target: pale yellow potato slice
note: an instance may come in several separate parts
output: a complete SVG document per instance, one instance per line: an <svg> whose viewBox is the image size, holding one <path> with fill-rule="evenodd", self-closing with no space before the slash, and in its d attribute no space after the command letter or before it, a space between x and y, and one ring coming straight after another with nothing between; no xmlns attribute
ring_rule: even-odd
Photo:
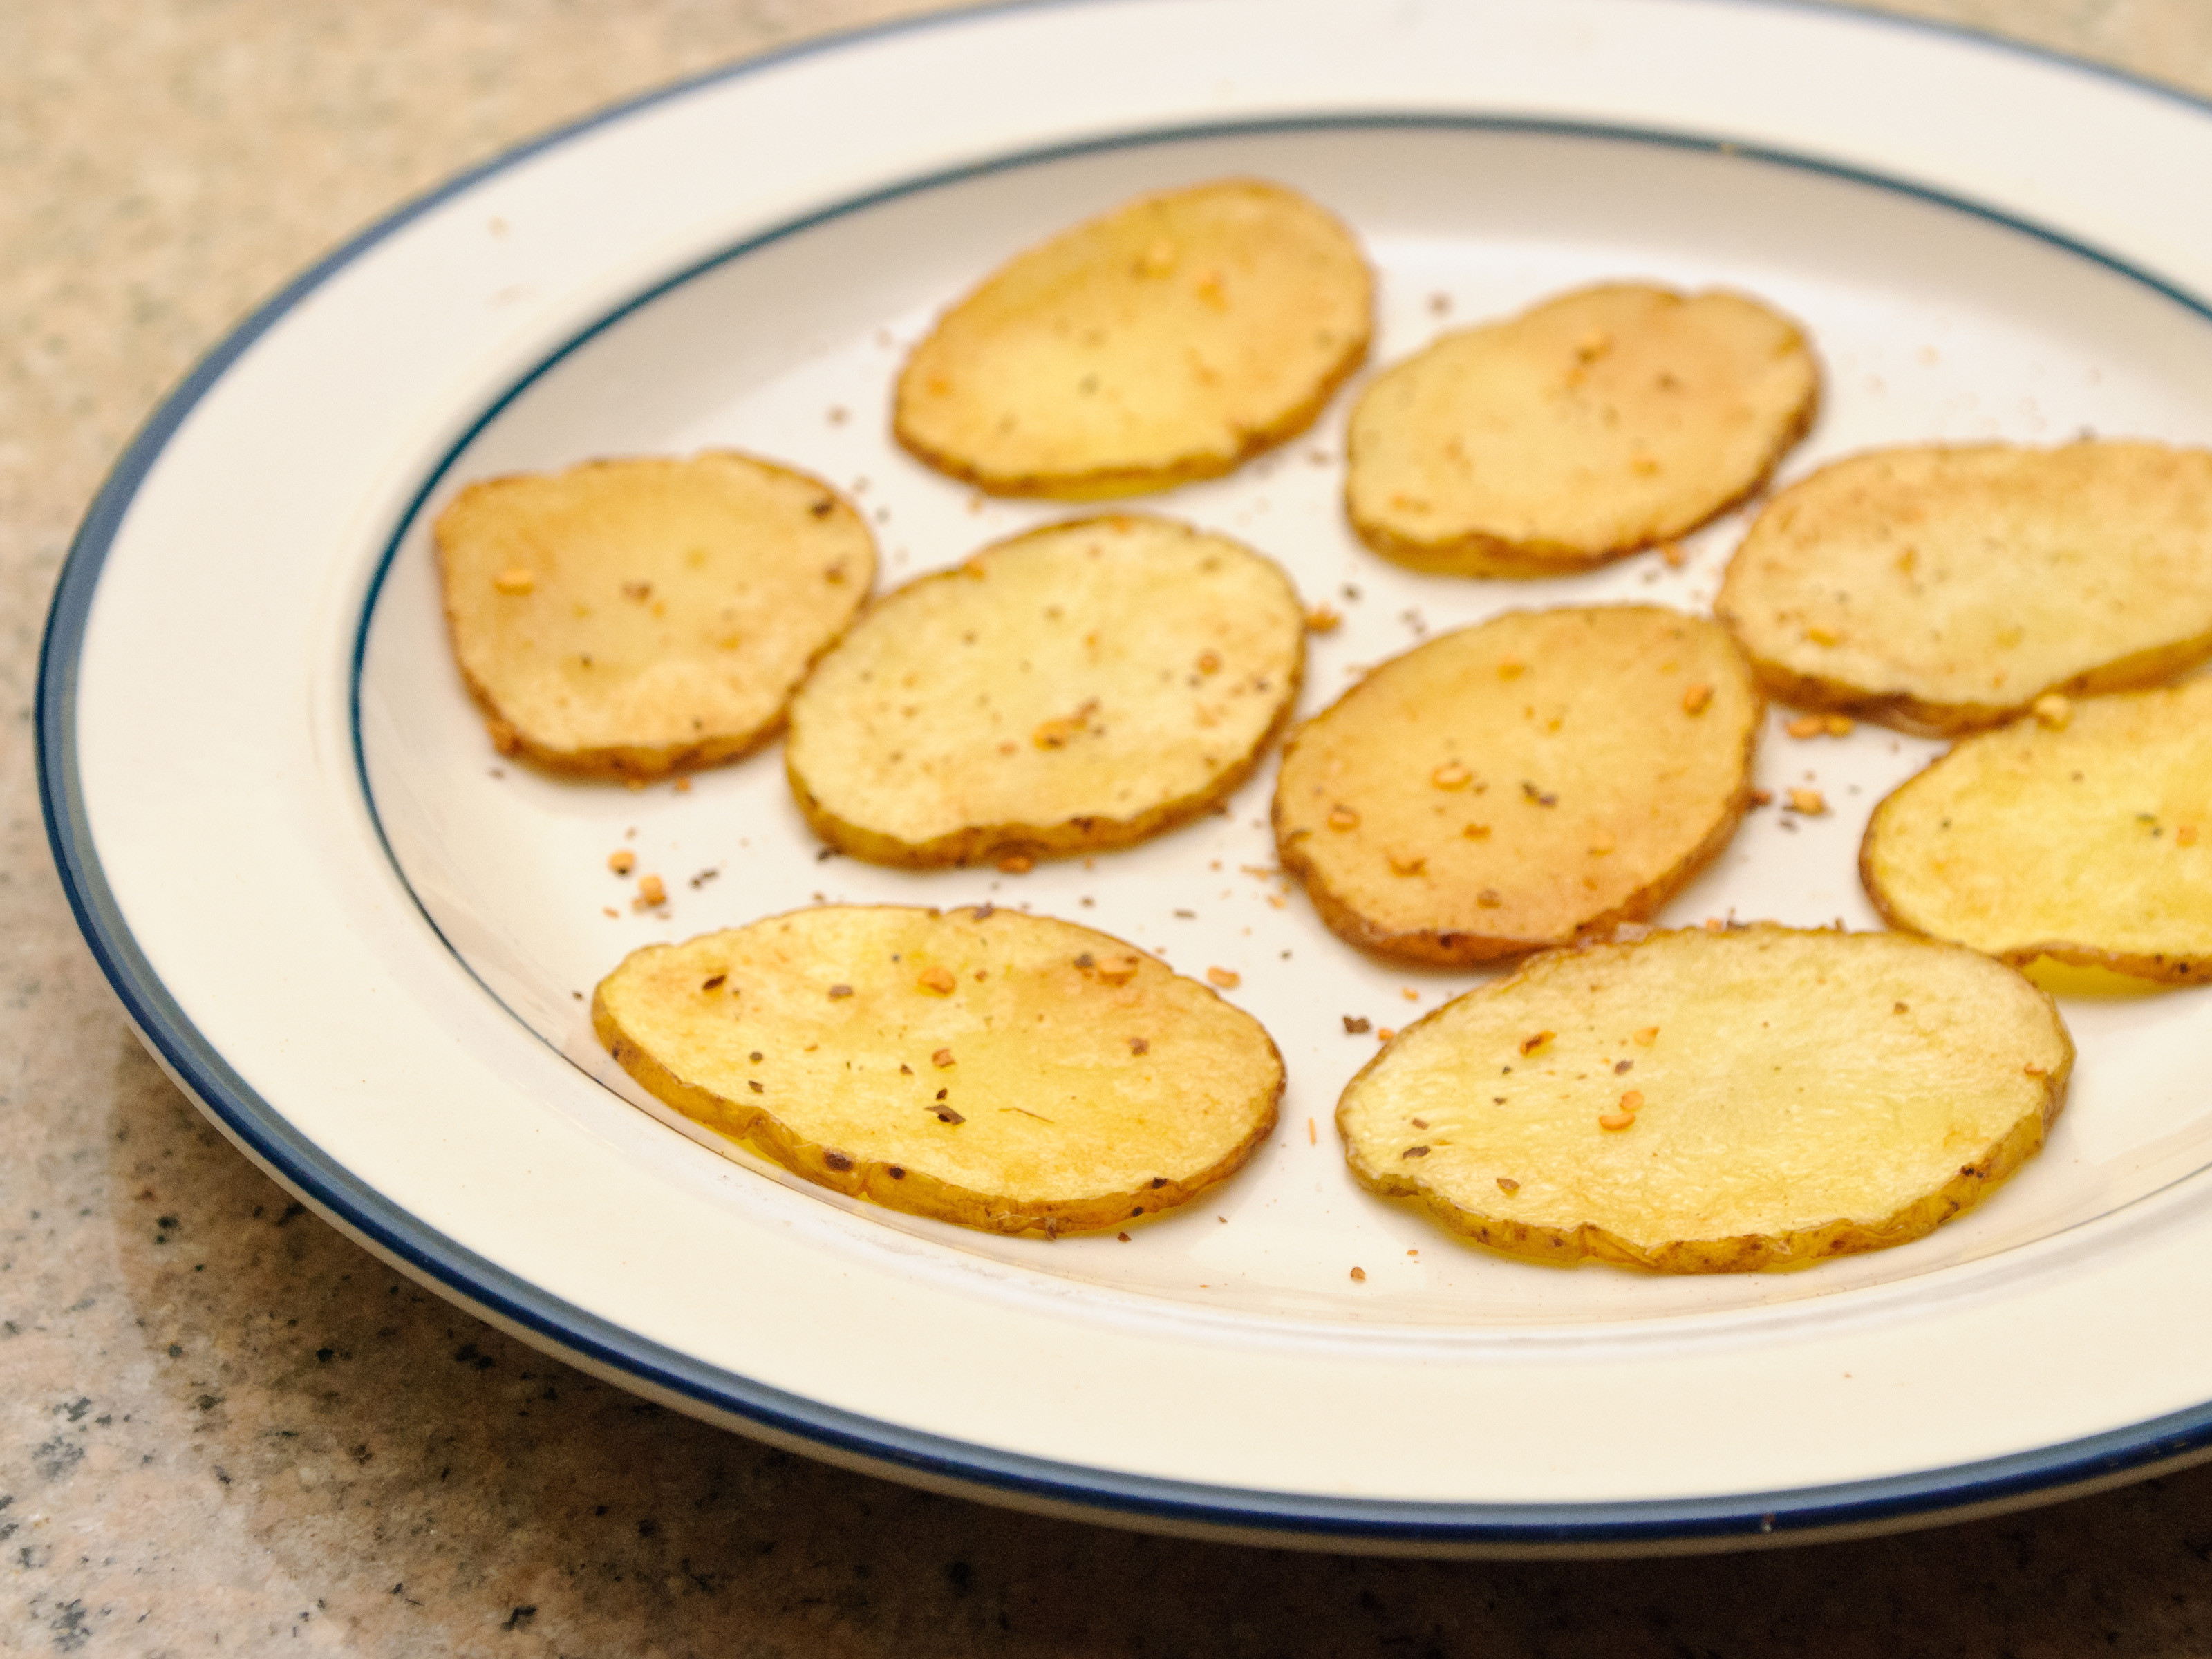
<svg viewBox="0 0 2212 1659"><path fill-rule="evenodd" d="M722 763L745 753L777 729L788 698L812 661L836 639L870 592L877 562L873 540L861 516L819 479L744 454L714 451L690 458L592 461L556 474L508 476L469 485L444 509L434 526L449 631L460 670L499 750L563 772L635 779Z"/></svg>
<svg viewBox="0 0 2212 1659"><path fill-rule="evenodd" d="M1127 845L1200 814L1237 787L1288 715L1303 674L1304 618L1296 591L1278 565L1229 538L1160 519L1127 514L1051 526L986 548L957 568L923 578L884 598L820 665L793 704L786 762L794 796L811 826L833 846L873 862L921 866L1086 852Z"/></svg>
<svg viewBox="0 0 2212 1659"><path fill-rule="evenodd" d="M2201 983L2212 975L2212 681L2197 680L2179 688L2044 705L2043 714L1968 738L1883 800L1873 814L1861 850L1861 876L1876 907L1893 926L1963 944L2019 966L2043 957L2172 983Z"/></svg>
<svg viewBox="0 0 2212 1659"><path fill-rule="evenodd" d="M1372 278L1357 242L1340 222L1304 196L1261 180L1228 179L1141 198L1016 257L946 313L910 356L897 381L893 426L899 442L927 465L992 493L1080 500L1152 491L1223 473L1306 428L1364 356L1371 329Z"/></svg>
<svg viewBox="0 0 2212 1659"><path fill-rule="evenodd" d="M596 989L594 1030L620 1064L665 1104L814 1182L896 1209L999 1233L1113 1228L1186 1202L1239 1170L1273 1127L1285 1074L1279 1054L1260 1024L1209 990L1123 942L1078 926L984 907L947 913L899 907L823 907L632 954Z"/></svg>
<svg viewBox="0 0 2212 1659"><path fill-rule="evenodd" d="M1841 710L1909 731L1950 734L2002 721L2048 692L2075 694L2139 687L2170 677L2212 653L2212 453L2136 442L2087 441L2043 450L1996 445L1897 448L1856 456L1824 468L1773 497L1732 558L1715 605L1775 696L1802 706Z"/></svg>
<svg viewBox="0 0 2212 1659"><path fill-rule="evenodd" d="M1712 290L1687 297L1661 288L1620 283L1569 293L1510 319L1451 333L1376 377L1354 406L1348 440L1347 510L1357 533L1380 554L1417 568L1466 575L1541 576L1582 569L1687 532L1751 494L1810 426L1819 398L1819 368L1798 327L1766 307L1738 295Z"/></svg>
<svg viewBox="0 0 2212 1659"><path fill-rule="evenodd" d="M1438 963L1468 963L1554 945L1647 918L1727 843L1749 803L1751 762L1763 703L1747 665L1724 631L1708 620L1653 606L1617 606L1510 613L1431 641L1379 667L1291 738L1278 779L1273 817L1282 865L1301 876L1322 921L1352 943L1395 956Z"/></svg>
<svg viewBox="0 0 2212 1659"><path fill-rule="evenodd" d="M1514 975L1462 996L1399 1035L1346 1087L1336 1115L1352 1173L1376 1193L1415 1200L1449 1231L1514 1255L1565 1264L1588 1259L1676 1273L1782 1269L1911 1241L1972 1206L2039 1150L2063 1098L2074 1049L2052 1000L2012 969L1966 949L1895 934L1802 932L1762 925L1733 931L1672 933L1534 957Z"/></svg>

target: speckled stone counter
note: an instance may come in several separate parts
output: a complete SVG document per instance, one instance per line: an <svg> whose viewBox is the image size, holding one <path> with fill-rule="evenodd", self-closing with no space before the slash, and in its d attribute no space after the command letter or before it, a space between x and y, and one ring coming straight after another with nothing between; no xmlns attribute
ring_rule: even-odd
<svg viewBox="0 0 2212 1659"><path fill-rule="evenodd" d="M1907 1536L1740 1558L1590 1564L1410 1564L1194 1545L1032 1518L908 1491L771 1451L631 1398L510 1341L410 1285L302 1211L218 1137L140 1049L79 939L50 865L35 798L30 714L39 633L67 539L107 466L165 390L257 300L349 232L454 170L610 100L793 39L925 7L913 0L454 0L423 6L294 0L12 0L0 10L0 658L9 714L0 740L0 1649L29 1653L886 1656L2131 1654L2212 1652L2212 1468L2016 1516ZM2212 4L2204 0L1920 0L1905 8L2101 59L2212 94Z"/></svg>

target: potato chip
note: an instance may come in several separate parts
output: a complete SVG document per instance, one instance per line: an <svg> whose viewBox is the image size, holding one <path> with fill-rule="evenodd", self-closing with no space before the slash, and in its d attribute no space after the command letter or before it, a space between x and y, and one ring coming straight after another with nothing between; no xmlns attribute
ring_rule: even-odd
<svg viewBox="0 0 2212 1659"><path fill-rule="evenodd" d="M2020 966L2043 957L2172 983L2199 983L2212 976L2212 681L2197 680L2179 688L2044 704L2039 714L1965 739L1877 806L1862 845L1861 870L1869 895L1893 926L1966 945Z"/></svg>
<svg viewBox="0 0 2212 1659"><path fill-rule="evenodd" d="M2153 684L2212 654L2212 453L2134 442L2084 441L2046 450L1992 445L1891 448L1838 461L1774 496L1732 558L1716 604L1771 693L1786 702L1848 713L1910 731L1951 734L2003 721L2047 694L2078 695Z"/></svg>
<svg viewBox="0 0 2212 1659"><path fill-rule="evenodd" d="M1302 876L1322 919L1353 944L1413 960L1464 963L1565 943L1648 917L1725 845L1749 804L1750 766L1763 705L1747 668L1724 631L1707 620L1649 605L1515 612L1431 641L1381 666L1291 738L1278 780L1273 817L1282 865Z"/></svg>
<svg viewBox="0 0 2212 1659"><path fill-rule="evenodd" d="M793 704L787 761L793 793L815 830L835 847L873 862L926 866L1093 851L1130 844L1201 813L1240 785L1288 715L1303 673L1304 621L1296 590L1277 565L1234 541L1163 519L1126 514L1060 524L988 547L957 568L923 578L882 599L822 664Z"/></svg>
<svg viewBox="0 0 2212 1659"><path fill-rule="evenodd" d="M898 380L893 423L896 439L926 464L992 493L1082 500L1152 491L1223 473L1306 428L1364 357L1371 330L1372 278L1357 243L1341 223L1303 196L1265 181L1228 179L1141 198L1016 257L944 315L909 357Z"/></svg>
<svg viewBox="0 0 2212 1659"><path fill-rule="evenodd" d="M1121 941L1069 923L982 907L958 911L826 906L633 953L597 988L592 1014L601 1042L653 1096L681 1114L818 1184L892 1208L994 1232L1062 1232L1116 1227L1184 1203L1234 1175L1272 1129L1285 1075L1279 1054L1259 1024L1208 989Z"/></svg>
<svg viewBox="0 0 2212 1659"><path fill-rule="evenodd" d="M639 779L733 760L773 733L808 665L837 638L870 592L877 561L872 538L860 515L819 479L744 454L714 451L687 459L597 460L556 474L505 477L469 485L439 515L434 531L450 634L460 670L499 749L561 771Z"/></svg>
<svg viewBox="0 0 2212 1659"><path fill-rule="evenodd" d="M1357 533L1382 555L1419 568L1465 575L1541 576L1582 569L1685 533L1751 494L1809 427L1818 400L1819 369L1797 326L1754 300L1714 290L1686 297L1663 289L1618 283L1565 294L1513 319L1451 333L1376 377L1353 409L1348 447L1347 508Z"/></svg>
<svg viewBox="0 0 2212 1659"><path fill-rule="evenodd" d="M1336 1114L1352 1173L1372 1191L1416 1200L1449 1231L1513 1255L1563 1264L1593 1260L1676 1273L1790 1268L1917 1239L1984 1197L2038 1151L2063 1099L2074 1050L2053 1002L2012 969L1966 949L1897 934L1803 932L1763 925L1718 933L1696 930L1539 956L1512 976L1458 998L1398 1036L1347 1086Z"/></svg>

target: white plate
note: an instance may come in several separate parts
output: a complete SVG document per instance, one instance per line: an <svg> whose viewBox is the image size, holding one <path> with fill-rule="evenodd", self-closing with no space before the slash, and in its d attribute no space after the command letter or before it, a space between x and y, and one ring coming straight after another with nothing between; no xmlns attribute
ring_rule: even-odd
<svg viewBox="0 0 2212 1659"><path fill-rule="evenodd" d="M978 500L899 456L884 435L888 376L927 319L1009 251L1140 190L1248 172L1307 189L1357 228L1382 276L1378 361L1565 286L1628 276L1757 292L1808 325L1829 375L1822 422L1784 474L1876 442L2107 432L2204 442L2212 425L2212 116L2172 95L1968 38L1851 15L1707 0L1519 0L1377 8L1343 0L1130 0L971 13L754 64L584 125L417 203L300 279L194 373L127 455L88 519L54 603L39 714L50 830L84 930L149 1046L248 1154L372 1249L529 1340L690 1413L895 1478L1152 1527L1403 1552L1690 1548L1903 1524L2130 1479L2212 1446L2212 1334L2188 1314L2212 1292L2212 1001L2202 992L2066 1004L2081 1053L2074 1099L2045 1154L1983 1210L1914 1245L1793 1275L1677 1279L1525 1267L1467 1249L1351 1184L1328 1126L1338 1089L1373 1049L1340 1017L1399 1024L1479 977L1387 969L1341 947L1269 879L1266 768L1227 815L1085 867L908 874L817 858L770 751L673 792L563 784L497 762L446 652L423 526L467 479L602 455L744 447L822 472L870 509L895 581L1055 511ZM1017 904L1093 923L1194 970L1230 965L1291 1064L1281 1134L1217 1200L1116 1241L997 1239L848 1204L673 1124L599 1053L581 997L626 950L827 898ZM1523 604L1632 598L1704 607L1741 519L1708 530L1679 574L1646 556L1574 581L1510 585L1416 577L1359 551L1336 507L1343 398L1313 434L1239 473L1156 503L1263 547L1348 622L1313 645L1307 711L1419 635ZM1851 857L1868 808L1932 751L1867 727L1844 742L1766 740L1762 782L1817 781L1838 811L1815 820L1761 812L1664 920L1723 915L1872 926ZM635 915L605 859L627 844L670 885L668 915Z"/></svg>

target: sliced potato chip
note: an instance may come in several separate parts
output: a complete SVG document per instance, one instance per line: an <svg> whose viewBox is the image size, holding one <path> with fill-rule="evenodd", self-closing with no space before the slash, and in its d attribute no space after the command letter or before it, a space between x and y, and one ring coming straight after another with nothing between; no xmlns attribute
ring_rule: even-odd
<svg viewBox="0 0 2212 1659"><path fill-rule="evenodd" d="M1818 366L1795 324L1742 295L1711 291L1687 297L1657 287L1617 284L1568 293L1511 319L1451 333L1376 377L1353 409L1348 445L1347 509L1358 534L1382 555L1419 568L1468 575L1539 576L1583 568L1686 532L1749 495L1809 427L1818 400Z"/></svg>
<svg viewBox="0 0 2212 1659"><path fill-rule="evenodd" d="M823 907L632 954L597 988L594 1030L620 1064L664 1103L812 1182L899 1210L1000 1233L1073 1231L1118 1226L1181 1204L1233 1175L1273 1127L1285 1073L1277 1050L1258 1022L1136 948L1082 927L984 907L947 913L899 907Z"/></svg>
<svg viewBox="0 0 2212 1659"><path fill-rule="evenodd" d="M2171 449L2154 443L2087 441L2042 451L2001 445L1911 447L1875 452L1837 462L1777 495L1760 514L1730 562L1715 609L1743 644L1769 691L1792 704L1841 710L1909 731L1953 733L2002 721L2048 693L2093 692L2152 684L2212 654L2212 452Z"/></svg>
<svg viewBox="0 0 2212 1659"><path fill-rule="evenodd" d="M872 535L858 514L819 479L745 455L715 451L685 460L647 459L589 462L557 474L501 477L465 488L439 516L434 531L451 638L465 684L483 708L496 747L562 771L640 779L735 759L772 733L807 665L837 638L872 588L876 557Z"/></svg>
<svg viewBox="0 0 2212 1659"><path fill-rule="evenodd" d="M923 578L884 598L823 662L793 704L787 758L792 788L810 823L832 846L874 862L923 866L1091 851L1127 845L1198 815L1239 786L1289 714L1304 667L1304 617L1294 587L1277 565L1234 541L1165 520L1127 514L1051 526L985 549L958 568Z"/></svg>
<svg viewBox="0 0 2212 1659"><path fill-rule="evenodd" d="M1255 453L1304 429L1364 356L1371 326L1371 276L1357 243L1340 222L1303 196L1264 181L1229 179L1141 198L1018 256L944 315L909 356L898 380L893 427L900 443L928 465L993 493L1080 500L1154 490L1227 472Z"/></svg>
<svg viewBox="0 0 2212 1659"><path fill-rule="evenodd" d="M2040 714L1967 738L1887 798L1874 812L1861 849L1862 878L1878 909L1895 927L1963 944L2020 966L2045 957L2158 981L2195 984L2212 976L2212 681L2197 680L2179 688L2043 705Z"/></svg>
<svg viewBox="0 0 2212 1659"><path fill-rule="evenodd" d="M1787 1268L1913 1240L1975 1203L2039 1150L2063 1098L2074 1049L2052 1001L2014 970L1966 949L1894 934L1802 932L1763 925L1725 933L1684 932L1536 957L1513 975L1456 999L1400 1035L1351 1082L1336 1114L1352 1173L1376 1193L1416 1200L1448 1229L1508 1254L1558 1263L1591 1259L1679 1273Z"/></svg>
<svg viewBox="0 0 2212 1659"><path fill-rule="evenodd" d="M1723 630L1707 620L1656 607L1621 606L1512 613L1433 641L1380 667L1291 738L1278 780L1273 817L1282 864L1302 877L1322 920L1353 944L1415 960L1463 963L1564 943L1648 917L1727 842L1748 805L1751 761L1763 705L1746 664Z"/></svg>

